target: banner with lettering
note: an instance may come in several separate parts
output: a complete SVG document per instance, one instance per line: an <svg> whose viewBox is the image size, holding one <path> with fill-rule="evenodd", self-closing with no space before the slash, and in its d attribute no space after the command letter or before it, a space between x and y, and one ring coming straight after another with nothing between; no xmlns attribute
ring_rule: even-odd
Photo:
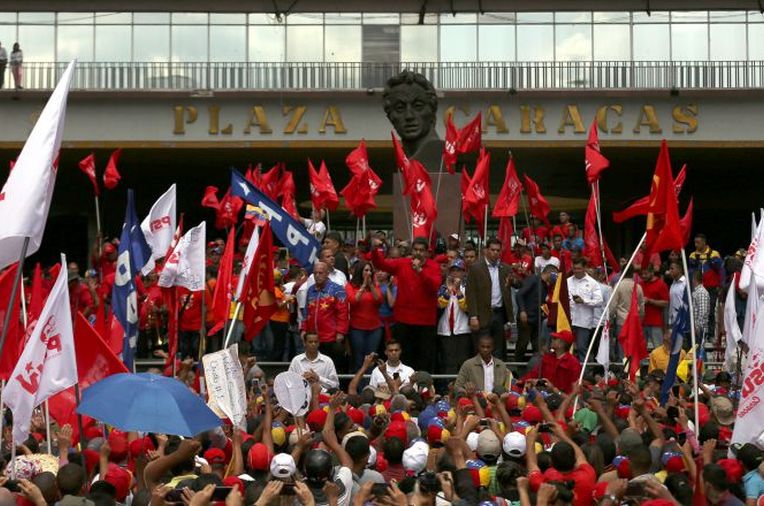
<svg viewBox="0 0 764 506"><path fill-rule="evenodd" d="M245 179L243 175L234 169L231 169L231 184L232 194L239 197L263 210L270 216L271 229L282 244L288 249L291 256L297 260L302 267L311 272L320 250L320 244L307 230L300 222L296 220L284 209Z"/></svg>
<svg viewBox="0 0 764 506"><path fill-rule="evenodd" d="M154 203L148 215L141 223L141 229L152 252L150 257L141 271L144 276L149 273L155 268L155 260L162 258L166 255L171 245L176 228L176 185L172 184L168 190Z"/></svg>
<svg viewBox="0 0 764 506"><path fill-rule="evenodd" d="M238 357L238 343L223 350L202 356L202 360L204 368L207 390L209 398L208 405L221 419L226 417L235 425L246 431L246 415L247 407L245 386L242 367Z"/></svg>

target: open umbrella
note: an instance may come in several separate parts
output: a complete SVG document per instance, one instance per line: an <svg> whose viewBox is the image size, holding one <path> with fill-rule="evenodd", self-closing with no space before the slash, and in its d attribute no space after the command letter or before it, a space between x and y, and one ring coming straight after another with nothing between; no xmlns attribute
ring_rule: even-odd
<svg viewBox="0 0 764 506"><path fill-rule="evenodd" d="M82 401L77 409L78 413L87 415L125 431L142 431L190 437L221 425L221 419L211 411L200 397L196 396L187 386L175 379L148 373L121 373L104 378L83 391Z"/></svg>

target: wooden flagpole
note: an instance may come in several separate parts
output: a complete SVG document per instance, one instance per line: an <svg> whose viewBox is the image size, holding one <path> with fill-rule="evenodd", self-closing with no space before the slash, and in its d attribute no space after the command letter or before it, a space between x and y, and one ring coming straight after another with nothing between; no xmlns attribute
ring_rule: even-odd
<svg viewBox="0 0 764 506"><path fill-rule="evenodd" d="M693 356L691 361L693 372L693 386L694 408L694 419L695 427L699 427L698 390L698 377L697 356L698 352L695 331L694 311L692 297L692 291L691 282L688 273L688 267L685 250L682 247L681 252L682 261L686 283L686 288L688 299L688 307L690 328L691 346L693 350Z"/></svg>

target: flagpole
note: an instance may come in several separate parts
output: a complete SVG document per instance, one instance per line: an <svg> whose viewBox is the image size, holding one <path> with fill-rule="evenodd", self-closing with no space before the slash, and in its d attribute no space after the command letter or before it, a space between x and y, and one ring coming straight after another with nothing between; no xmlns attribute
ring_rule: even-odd
<svg viewBox="0 0 764 506"><path fill-rule="evenodd" d="M237 300L235 306L233 315L230 321L231 322L229 326L227 334L224 341L223 348L221 349L227 349L230 340L233 332L233 329L238 318L238 314L241 308L241 302Z"/></svg>
<svg viewBox="0 0 764 506"><path fill-rule="evenodd" d="M200 337L198 355L198 359L200 363L206 349L206 314L207 310L206 306L207 284L205 279L204 288L202 293L201 302L201 314Z"/></svg>
<svg viewBox="0 0 764 506"><path fill-rule="evenodd" d="M88 442L86 436L84 432L83 426L82 415L77 411L77 421L79 434L80 444L80 448L82 449L86 448ZM78 383L74 385L74 389L76 405L79 406L81 402L79 385Z"/></svg>
<svg viewBox="0 0 764 506"><path fill-rule="evenodd" d="M584 373L591 354L598 330L602 327L603 322L605 318L609 313L609 309L614 297L610 297L607 302L592 334L577 383L582 384ZM632 264L641 246L646 238L646 232L645 232L635 248L629 260L620 273L619 279L613 289L612 293L615 293L625 277L625 275L629 268ZM573 407L574 414L577 408L578 399L575 399Z"/></svg>
<svg viewBox="0 0 764 506"><path fill-rule="evenodd" d="M484 230L483 238L484 244L487 240L488 226L488 209L489 205L487 203L485 208L484 215L484 227L483 232Z"/></svg>
<svg viewBox="0 0 764 506"><path fill-rule="evenodd" d="M406 203L406 199L404 193L404 186L402 174L400 170L396 169L398 176L402 202L406 218L407 228L409 231L410 241L413 241L413 227L411 222L411 218L409 214L409 208Z"/></svg>
<svg viewBox="0 0 764 506"><path fill-rule="evenodd" d="M3 326L0 332L0 356L2 356L2 352L7 335L8 330L12 313L11 309L15 301L20 283L22 279L23 266L26 256L30 239L29 237L25 237L23 242L14 283L12 287L11 294L8 302L7 309L3 322Z"/></svg>
<svg viewBox="0 0 764 506"><path fill-rule="evenodd" d="M531 228L531 224L529 218L526 201L527 197L522 189L519 196L523 206L523 210L526 221L527 228L529 229L530 238L532 239L535 235L535 231ZM535 240L534 243L535 245Z"/></svg>
<svg viewBox="0 0 764 506"><path fill-rule="evenodd" d="M366 224L365 213L362 217L362 235L365 240L366 237Z"/></svg>
<svg viewBox="0 0 764 506"><path fill-rule="evenodd" d="M326 218L327 224L327 232L331 230L330 213L331 212L327 209L325 209Z"/></svg>
<svg viewBox="0 0 764 506"><path fill-rule="evenodd" d="M595 199L596 218L599 238L601 257L602 255L603 266L606 282L608 277L607 262L601 223L601 207L599 187L599 181L592 184L592 192Z"/></svg>
<svg viewBox="0 0 764 506"><path fill-rule="evenodd" d="M686 282L686 288L688 299L688 307L690 327L691 346L693 350L692 364L693 374L694 419L695 427L699 427L698 421L699 419L698 398L698 382L697 359L698 350L696 347L695 325L693 307L691 282L689 278L687 261L684 247L680 249Z"/></svg>
<svg viewBox="0 0 764 506"><path fill-rule="evenodd" d="M46 429L46 438L48 453L50 455L52 455L51 436L51 428L49 408L48 399L45 399L44 404L45 415Z"/></svg>
<svg viewBox="0 0 764 506"><path fill-rule="evenodd" d="M443 166L444 162L442 154L441 155L440 162L439 166L437 184L436 185L435 204L435 208L438 209L439 192L440 190L443 171ZM429 238L428 239L428 243L432 243L432 237L435 229L434 225L430 230Z"/></svg>

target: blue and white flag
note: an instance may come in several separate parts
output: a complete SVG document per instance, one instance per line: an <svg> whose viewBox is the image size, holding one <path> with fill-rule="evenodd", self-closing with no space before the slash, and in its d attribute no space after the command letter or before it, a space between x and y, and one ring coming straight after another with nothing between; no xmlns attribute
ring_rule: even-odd
<svg viewBox="0 0 764 506"><path fill-rule="evenodd" d="M134 278L151 257L151 250L147 243L139 222L135 208L133 191L128 188L126 213L118 249L118 256L112 295L112 311L124 330L124 337L122 359L125 365L129 370L133 370L133 361L137 342L138 330L138 309L136 288Z"/></svg>
<svg viewBox="0 0 764 506"><path fill-rule="evenodd" d="M231 169L231 192L233 196L237 196L265 211L270 217L270 224L273 232L279 240L289 251L291 256L297 260L302 267L311 272L320 250L320 244L301 223L296 220L284 209L249 182L237 170Z"/></svg>
<svg viewBox="0 0 764 506"><path fill-rule="evenodd" d="M670 391L676 380L676 375L681 353L684 336L690 332L689 304L688 300L687 291L685 290L681 305L677 309L672 327L671 340L671 352L668 366L665 377L662 384L660 396L660 403L663 407L668 400Z"/></svg>

